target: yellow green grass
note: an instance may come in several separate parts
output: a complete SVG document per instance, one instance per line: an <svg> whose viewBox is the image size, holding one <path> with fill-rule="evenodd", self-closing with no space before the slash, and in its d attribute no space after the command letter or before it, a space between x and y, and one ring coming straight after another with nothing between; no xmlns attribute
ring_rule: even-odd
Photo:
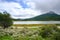
<svg viewBox="0 0 60 40"><path fill-rule="evenodd" d="M60 24L14 24L11 26L20 27L36 27L47 26L45 25L49 26L53 25L54 26L60 26Z"/></svg>

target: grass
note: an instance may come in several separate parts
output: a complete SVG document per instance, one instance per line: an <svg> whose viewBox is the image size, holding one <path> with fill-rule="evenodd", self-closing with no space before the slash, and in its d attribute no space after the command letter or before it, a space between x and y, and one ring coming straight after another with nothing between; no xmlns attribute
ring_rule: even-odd
<svg viewBox="0 0 60 40"><path fill-rule="evenodd" d="M24 26L19 24L19 25L16 25L16 26L14 25L13 26L18 27L18 26L21 27L22 26L23 28L7 28L7 29L0 29L0 40L55 40L55 37L57 37L58 38L58 40L60 40L60 34L59 33L60 33L60 29L59 28L57 28L58 25L55 25L55 24L47 24L45 25L45 24L37 24L38 25L34 24L34 25L24 25ZM34 26L39 28L27 28L27 27L34 27ZM46 32L50 34L46 34ZM2 37L1 35L3 35ZM26 27L26 26L28 26ZM56 36L56 35L58 35ZM41 27L40 27L41 26ZM45 37L45 38L44 37Z"/></svg>
<svg viewBox="0 0 60 40"><path fill-rule="evenodd" d="M9 35L3 35L5 36L0 36L0 40L13 40L13 38Z"/></svg>
<svg viewBox="0 0 60 40"><path fill-rule="evenodd" d="M14 24L11 26L16 27L22 27L23 28L27 27L30 28L28 27L32 28L36 29L36 28L44 26L52 26L50 25L56 26L60 26L60 24Z"/></svg>

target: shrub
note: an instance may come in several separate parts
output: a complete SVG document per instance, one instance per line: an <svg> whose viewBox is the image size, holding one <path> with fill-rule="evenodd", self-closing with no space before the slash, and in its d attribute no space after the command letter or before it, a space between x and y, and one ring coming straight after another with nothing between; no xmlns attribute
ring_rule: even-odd
<svg viewBox="0 0 60 40"><path fill-rule="evenodd" d="M40 32L39 35L41 35L43 38L50 37L52 33L53 34L55 31L56 33L58 29L57 26L53 25L47 25L45 26L44 26L39 29L42 29L38 32Z"/></svg>

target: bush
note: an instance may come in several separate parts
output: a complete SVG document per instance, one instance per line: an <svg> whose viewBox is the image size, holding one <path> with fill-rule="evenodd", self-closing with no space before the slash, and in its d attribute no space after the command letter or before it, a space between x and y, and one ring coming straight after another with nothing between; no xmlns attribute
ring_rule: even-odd
<svg viewBox="0 0 60 40"><path fill-rule="evenodd" d="M44 38L49 37L52 35L53 35L54 32L57 32L58 29L56 25L48 25L44 26L39 29L42 29L38 32L40 32L39 35L40 35Z"/></svg>

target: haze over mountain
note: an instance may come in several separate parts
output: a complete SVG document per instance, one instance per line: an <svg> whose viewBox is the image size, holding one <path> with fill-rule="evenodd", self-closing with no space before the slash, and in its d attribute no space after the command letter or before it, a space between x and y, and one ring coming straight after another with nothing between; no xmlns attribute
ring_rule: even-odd
<svg viewBox="0 0 60 40"><path fill-rule="evenodd" d="M25 21L60 21L60 15L59 15L52 11L48 12L44 14L31 18L27 19L18 19L16 20Z"/></svg>

